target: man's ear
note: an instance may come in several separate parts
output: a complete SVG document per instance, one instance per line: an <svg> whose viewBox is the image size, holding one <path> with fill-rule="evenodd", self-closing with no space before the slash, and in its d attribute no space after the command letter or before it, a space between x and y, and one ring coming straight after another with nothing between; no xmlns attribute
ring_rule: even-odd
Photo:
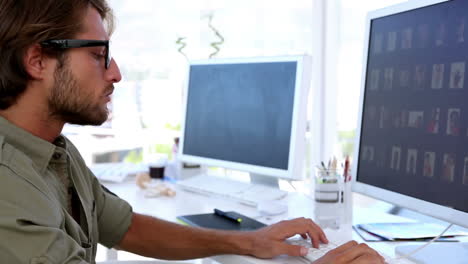
<svg viewBox="0 0 468 264"><path fill-rule="evenodd" d="M48 57L44 55L42 48L39 44L34 44L27 48L23 58L23 62L24 68L31 78L35 80L42 80L44 73L46 64L46 60L48 60Z"/></svg>

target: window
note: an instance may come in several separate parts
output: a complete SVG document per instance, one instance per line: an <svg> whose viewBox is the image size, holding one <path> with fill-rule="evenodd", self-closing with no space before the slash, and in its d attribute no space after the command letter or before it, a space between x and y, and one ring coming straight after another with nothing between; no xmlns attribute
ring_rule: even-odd
<svg viewBox="0 0 468 264"><path fill-rule="evenodd" d="M355 130L356 130L358 108L361 84L363 49L364 42L365 20L367 12L399 3L404 2L404 0L366 0L362 1L340 1L340 8L335 11L340 14L339 30L340 32L339 51L337 69L337 121L338 143L333 151L339 155L353 155Z"/></svg>
<svg viewBox="0 0 468 264"><path fill-rule="evenodd" d="M172 1L156 0L108 0L117 18L117 27L111 39L112 54L121 70L123 78L121 82L116 84L111 107L112 111L111 119L100 128L90 128L74 127L71 134L89 164L95 162L94 153L104 146L110 151L123 144L127 150L141 147L149 142L153 150L170 152L174 137L178 136L182 114L183 89L186 79L186 64L188 59L205 59L211 56L218 58L310 54L314 45L313 29L314 21L312 14L315 0L272 1L268 0L211 0L198 1L176 0ZM135 153L131 152L132 160L136 160Z"/></svg>
<svg viewBox="0 0 468 264"><path fill-rule="evenodd" d="M124 78L120 84L116 85L116 97L114 101L114 117L112 126L121 129L131 129L135 125L159 130L179 126L181 115L181 94L185 79L185 67L186 59L206 59L211 55L218 58L264 56L311 53L312 41L311 30L311 18L312 0L276 1L259 0L253 1L233 1L225 0L192 2L184 0L166 1L141 0L137 1L121 0L110 0L118 19L117 29L112 39L112 51L122 71ZM120 111L124 104L126 111Z"/></svg>

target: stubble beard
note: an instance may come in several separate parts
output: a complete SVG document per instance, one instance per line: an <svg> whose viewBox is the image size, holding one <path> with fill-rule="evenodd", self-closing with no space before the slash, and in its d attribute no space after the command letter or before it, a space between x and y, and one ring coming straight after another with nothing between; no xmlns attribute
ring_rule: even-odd
<svg viewBox="0 0 468 264"><path fill-rule="evenodd" d="M61 62L57 67L54 74L54 82L48 101L49 110L51 116L66 123L81 125L100 125L107 120L109 113L106 105L98 102L93 102L93 93L84 93L87 91L82 87L80 88L78 81L74 77L71 69L67 66L66 62ZM113 86L111 86L105 91L113 90Z"/></svg>

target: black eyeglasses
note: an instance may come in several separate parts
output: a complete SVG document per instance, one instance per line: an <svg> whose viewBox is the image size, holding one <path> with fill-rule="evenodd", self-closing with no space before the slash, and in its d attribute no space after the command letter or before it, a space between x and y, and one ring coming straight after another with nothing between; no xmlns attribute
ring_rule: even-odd
<svg viewBox="0 0 468 264"><path fill-rule="evenodd" d="M112 57L111 58L109 47L109 40L92 40L72 39L56 39L52 40L47 40L40 43L44 47L58 49L77 48L84 47L88 47L105 46L105 69L108 69L110 65Z"/></svg>

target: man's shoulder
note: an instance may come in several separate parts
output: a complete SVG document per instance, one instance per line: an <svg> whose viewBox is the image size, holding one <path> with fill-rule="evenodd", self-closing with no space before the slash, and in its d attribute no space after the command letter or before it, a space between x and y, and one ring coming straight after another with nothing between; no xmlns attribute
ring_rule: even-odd
<svg viewBox="0 0 468 264"><path fill-rule="evenodd" d="M48 218L47 214L56 217L60 216L60 210L55 210L51 203L52 200L48 193L45 185L37 173L30 158L22 152L4 140L4 136L0 135L0 183L0 208L4 213L7 212L11 215L22 214L29 211L38 214L44 219Z"/></svg>
<svg viewBox="0 0 468 264"><path fill-rule="evenodd" d="M0 180L3 184L1 185L6 187L10 185L3 183L8 182L11 184L16 184L13 182L28 182L27 186L32 183L28 180L30 175L36 175L37 172L30 157L4 140L4 136L0 135ZM2 189L0 186L0 190Z"/></svg>
<svg viewBox="0 0 468 264"><path fill-rule="evenodd" d="M3 182L0 186L0 192L4 192L8 189L12 189L26 191L36 190L43 194L47 193L46 188L41 175L31 158L11 144L5 141L3 136L0 134L0 182Z"/></svg>
<svg viewBox="0 0 468 264"><path fill-rule="evenodd" d="M0 135L0 164L2 164L4 159L5 161L9 155L8 154L6 148L5 150L7 143L5 141L5 137L2 135Z"/></svg>
<svg viewBox="0 0 468 264"><path fill-rule="evenodd" d="M11 169L15 168L19 168L24 169L28 167L32 166L32 162L30 158L25 154L16 148L12 145L6 142L4 136L0 134L0 163L1 167L7 167Z"/></svg>

